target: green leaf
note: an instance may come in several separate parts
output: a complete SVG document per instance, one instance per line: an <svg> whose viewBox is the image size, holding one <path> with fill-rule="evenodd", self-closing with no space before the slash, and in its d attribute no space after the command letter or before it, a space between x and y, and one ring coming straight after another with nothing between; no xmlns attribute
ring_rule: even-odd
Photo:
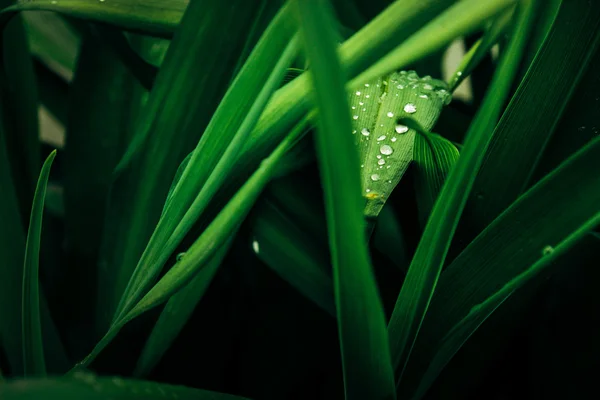
<svg viewBox="0 0 600 400"><path fill-rule="evenodd" d="M287 68L297 54L297 41L294 37L290 40L292 33L286 12L284 8L267 30L223 99L186 167L181 178L172 193L171 198L135 270L124 294L116 317L130 310L156 278L169 257L205 210L209 203L226 180L251 132L272 94L280 84ZM237 110L237 116L233 116L231 110Z"/></svg>
<svg viewBox="0 0 600 400"><path fill-rule="evenodd" d="M572 253L589 232L600 224L600 213L598 213L554 247L547 247L542 257L527 269L511 280L481 303L473 307L469 313L453 327L443 339L441 344L422 379L413 398L417 400L422 398L442 370L467 340L503 302L517 290L535 279L539 279L542 274L547 275L551 267L571 267L569 260L572 260Z"/></svg>
<svg viewBox="0 0 600 400"><path fill-rule="evenodd" d="M464 0L457 3L431 21L371 66L350 82L350 87L354 88L377 78L388 74L397 69L405 66L439 50L456 38L475 31L489 18L494 16L515 4L518 0L491 0L483 2L479 0Z"/></svg>
<svg viewBox="0 0 600 400"><path fill-rule="evenodd" d="M365 212L366 218L376 218L391 193L405 173L413 159L415 132L396 122L399 117L412 115L430 130L435 124L443 106L449 102L451 97L444 82L426 77L421 78L413 71L401 71L385 78L366 84L350 95L352 122L352 132L355 136L355 143L359 149L361 169L362 193L366 200Z"/></svg>
<svg viewBox="0 0 600 400"><path fill-rule="evenodd" d="M110 342L125 324L145 312L163 303L189 283L231 236L237 229L272 176L278 164L289 149L293 147L306 131L305 129L311 116L309 115L301 121L268 158L263 161L260 166L219 213L207 228L185 253L181 258L123 318L114 322L109 330L87 357L75 366L74 370L88 365Z"/></svg>
<svg viewBox="0 0 600 400"><path fill-rule="evenodd" d="M43 398L52 399L77 400L83 399L96 400L123 399L152 400L161 400L167 398L186 400L248 400L241 397L198 389L139 380L125 379L118 377L97 377L91 374L79 373L70 378L56 378L17 380L9 381L0 385L0 397L4 400L31 400Z"/></svg>
<svg viewBox="0 0 600 400"><path fill-rule="evenodd" d="M190 0L100 0L96 1L82 0L19 0L16 5L6 8L1 12L0 27L16 14L22 11L51 11L92 22L98 22L113 25L122 29L168 38L172 36L177 27Z"/></svg>
<svg viewBox="0 0 600 400"><path fill-rule="evenodd" d="M119 250L113 261L119 270L114 293L120 298L159 219L172 180L180 163L198 142L230 79L252 19L254 10L251 2L240 0L225 2L217 0L209 0L191 3L171 44L160 69L148 101L140 117L126 155L121 159L119 174L124 173L123 159L129 158L143 144L143 150L134 161L139 172L135 180L127 180L126 197L113 206L122 209L125 216L121 223L127 225L127 233L120 239ZM238 18L243 14L248 18Z"/></svg>
<svg viewBox="0 0 600 400"><path fill-rule="evenodd" d="M39 277L39 259L42 223L46 190L52 164L56 154L55 149L48 157L42 166L34 197L26 243L23 276L22 309L23 356L25 376L35 375L44 376L46 372L42 336L40 312Z"/></svg>
<svg viewBox="0 0 600 400"><path fill-rule="evenodd" d="M494 133L484 162L474 184L474 188L469 200L469 215L480 231L516 199L527 187L540 156L567 104L591 57L600 42L600 3L578 0L563 3L555 23L551 31L516 92ZM515 134L515 129L519 130L523 134Z"/></svg>
<svg viewBox="0 0 600 400"><path fill-rule="evenodd" d="M466 77L469 76L485 56L507 31L513 19L514 7L502 13L498 17L494 19L490 26L486 30L482 38L475 43L463 58L455 73L453 75L448 84L453 93Z"/></svg>
<svg viewBox="0 0 600 400"><path fill-rule="evenodd" d="M468 132L462 153L456 165L451 171L434 207L416 251L396 303L388 327L391 343L393 361L401 379L402 375L431 300L459 219L490 140L493 128L499 117L503 103L506 99L520 60L537 1L527 1L521 3L513 36L496 72L489 91Z"/></svg>
<svg viewBox="0 0 600 400"><path fill-rule="evenodd" d="M139 377L147 375L157 364L179 334L191 316L194 310L203 297L220 265L229 250L231 239L219 249L202 270L184 287L169 299L144 346L135 368L133 375Z"/></svg>
<svg viewBox="0 0 600 400"><path fill-rule="evenodd" d="M456 163L459 157L459 153L457 149L451 142L439 135L430 133L419 132L415 139L414 162L414 170L415 178L414 182L420 221L422 227L424 228L437 198L441 191L443 185L451 169Z"/></svg>
<svg viewBox="0 0 600 400"><path fill-rule="evenodd" d="M317 153L325 195L325 203L333 268L334 288L346 399L395 399L395 390L383 310L367 249L361 197L359 158L350 133L352 129L344 77L336 51L333 17L327 3L321 1L295 0L305 47L306 56L311 67L310 72L318 113L318 130L316 136Z"/></svg>
<svg viewBox="0 0 600 400"><path fill-rule="evenodd" d="M535 263L546 253L551 253L562 242L568 240L569 235L595 217L600 209L600 177L596 172L600 165L600 139L599 137L524 194L495 220L447 267L441 276L418 339L408 366L407 378L421 377L428 364L443 341L444 336L477 305L481 303ZM407 388L411 386L411 379L406 379Z"/></svg>
<svg viewBox="0 0 600 400"><path fill-rule="evenodd" d="M257 256L278 275L303 295L325 311L335 317L335 310L333 290L333 283L329 269L328 253L318 246L320 243L309 240L314 236L309 235L288 218L273 202L266 200L259 205L252 223L252 246Z"/></svg>

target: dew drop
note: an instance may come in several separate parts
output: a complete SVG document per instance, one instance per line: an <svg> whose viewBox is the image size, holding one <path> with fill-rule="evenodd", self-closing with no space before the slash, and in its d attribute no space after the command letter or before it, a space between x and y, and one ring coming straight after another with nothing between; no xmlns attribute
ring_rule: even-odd
<svg viewBox="0 0 600 400"><path fill-rule="evenodd" d="M177 262L181 261L185 256L185 252L183 252L178 254L177 253L176 260Z"/></svg>
<svg viewBox="0 0 600 400"><path fill-rule="evenodd" d="M386 139L386 136L384 135L382 135L378 137L377 140L377 141L381 141Z"/></svg>
<svg viewBox="0 0 600 400"><path fill-rule="evenodd" d="M367 83L363 86L368 87L371 85Z"/></svg>
<svg viewBox="0 0 600 400"><path fill-rule="evenodd" d="M433 86L429 84L425 84L424 86L423 84L423 89L426 90L433 90Z"/></svg>
<svg viewBox="0 0 600 400"><path fill-rule="evenodd" d="M359 119L358 118L358 115L353 115L352 119L353 118L355 120Z"/></svg>
<svg viewBox="0 0 600 400"><path fill-rule="evenodd" d="M405 133L410 129L406 126L401 124L397 124L395 127L395 131L400 134Z"/></svg>
<svg viewBox="0 0 600 400"><path fill-rule="evenodd" d="M425 94L422 94L418 96L421 98L426 99L429 97Z"/></svg>
<svg viewBox="0 0 600 400"><path fill-rule="evenodd" d="M351 109L354 110L356 109L356 106L352 106Z"/></svg>
<svg viewBox="0 0 600 400"><path fill-rule="evenodd" d="M383 159L379 159L377 163L379 165L383 165L385 164L385 160Z"/></svg>
<svg viewBox="0 0 600 400"><path fill-rule="evenodd" d="M382 157L382 156L378 154L376 157L379 159L383 158Z"/></svg>
<svg viewBox="0 0 600 400"><path fill-rule="evenodd" d="M366 98L370 98L370 95L366 94L368 95L365 95Z"/></svg>
<svg viewBox="0 0 600 400"><path fill-rule="evenodd" d="M553 247L548 245L549 246L545 246L542 251L542 255L546 256L552 254L554 252L554 248Z"/></svg>
<svg viewBox="0 0 600 400"><path fill-rule="evenodd" d="M392 143L393 142L396 142L397 138L395 137L391 138Z"/></svg>
<svg viewBox="0 0 600 400"><path fill-rule="evenodd" d="M405 86L400 84L399 84L396 86L398 87L396 88L401 90L405 88Z"/></svg>
<svg viewBox="0 0 600 400"><path fill-rule="evenodd" d="M381 155L382 154L387 155L391 155L393 152L393 148L388 145L382 145L380 148Z"/></svg>
<svg viewBox="0 0 600 400"><path fill-rule="evenodd" d="M252 248L255 254L259 254L260 249L259 242L257 240L253 240L252 244Z"/></svg>
<svg viewBox="0 0 600 400"><path fill-rule="evenodd" d="M366 191L368 194L371 190L372 189L366 189Z"/></svg>
<svg viewBox="0 0 600 400"><path fill-rule="evenodd" d="M404 111L407 113L411 114L416 112L416 106L412 103L407 103L404 107Z"/></svg>
<svg viewBox="0 0 600 400"><path fill-rule="evenodd" d="M359 102L359 105L362 105L360 106L364 105L364 102Z"/></svg>
<svg viewBox="0 0 600 400"><path fill-rule="evenodd" d="M358 90L355 94L358 96L362 95L361 94L360 90L359 92Z"/></svg>
<svg viewBox="0 0 600 400"><path fill-rule="evenodd" d="M371 176L371 180L374 181L378 181L380 178L381 177L377 174L372 174Z"/></svg>
<svg viewBox="0 0 600 400"><path fill-rule="evenodd" d="M368 136L370 135L370 131L366 128L364 128L361 130L361 134L364 136Z"/></svg>
<svg viewBox="0 0 600 400"><path fill-rule="evenodd" d="M387 113L387 117L392 118L394 116L393 111L392 113L391 111Z"/></svg>

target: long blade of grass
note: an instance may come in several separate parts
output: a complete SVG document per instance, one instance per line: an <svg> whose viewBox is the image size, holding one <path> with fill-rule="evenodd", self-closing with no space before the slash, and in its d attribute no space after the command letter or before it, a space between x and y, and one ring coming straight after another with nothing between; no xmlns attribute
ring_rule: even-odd
<svg viewBox="0 0 600 400"><path fill-rule="evenodd" d="M461 214L490 140L493 128L499 117L503 103L507 97L513 77L516 73L537 3L537 0L521 2L518 17L511 41L496 73L483 105L477 114L467 134L465 145L458 163L451 171L436 203L412 261L406 278L402 287L388 326L394 365L398 370L400 379L430 303L449 247Z"/></svg>
<svg viewBox="0 0 600 400"><path fill-rule="evenodd" d="M441 276L414 350L414 357L409 361L406 383L409 388L421 376L444 337L475 306L483 301L533 264L582 225L595 216L600 208L600 178L597 173L600 163L600 138L597 138L524 194L506 210L473 241L445 270Z"/></svg>
<svg viewBox="0 0 600 400"><path fill-rule="evenodd" d="M190 0L100 0L96 1L82 0L20 0L13 6L5 8L0 12L0 27L16 14L23 11L51 11L89 21L110 24L120 28L136 32L168 38L172 36L180 21Z"/></svg>
<svg viewBox="0 0 600 400"><path fill-rule="evenodd" d="M324 187L326 211L333 268L335 300L341 349L346 399L395 399L395 389L383 309L368 254L362 213L359 158L350 133L352 129L344 77L336 51L335 35L333 31L334 21L327 3L321 1L295 0L305 47L305 51L311 67L310 73L318 112L318 129L316 140L319 164Z"/></svg>
<svg viewBox="0 0 600 400"><path fill-rule="evenodd" d="M144 142L144 149L137 161L140 173L136 180L128 184L134 187L124 189L130 194L123 204L114 207L124 207L128 229L115 261L119 269L115 293L120 298L159 219L170 184L180 163L197 143L230 79L252 19L254 10L251 2L240 0L225 2L217 0L207 0L190 4L170 45L143 113L140 117L132 142ZM239 14L249 16L242 19L238 18Z"/></svg>
<svg viewBox="0 0 600 400"><path fill-rule="evenodd" d="M56 154L55 149L48 157L42 166L34 197L26 243L23 276L22 307L22 322L24 371L26 376L44 376L46 372L42 335L40 312L39 277L39 257L44 203L51 166Z"/></svg>
<svg viewBox="0 0 600 400"><path fill-rule="evenodd" d="M568 260L572 257L571 252L585 237L589 232L600 224L600 213L597 214L572 233L531 266L507 283L481 303L473 307L469 313L452 328L444 338L418 386L416 393L412 398L417 400L422 398L443 369L462 346L470 337L486 320L514 292L535 279L539 279L542 274L547 275L550 268L556 266L565 267L570 264Z"/></svg>
<svg viewBox="0 0 600 400"><path fill-rule="evenodd" d="M581 0L563 3L555 23L552 29L508 107L494 133L488 152L474 185L474 190L470 197L470 215L480 230L492 221L526 189L535 168L552 132L563 112L592 55L600 43L600 3ZM526 134L514 134L515 127ZM502 170L497 169L498 165L502 165Z"/></svg>
<svg viewBox="0 0 600 400"><path fill-rule="evenodd" d="M293 38L289 42L290 29L285 10L282 10L265 34L229 90L183 172L172 193L171 198L157 227L133 274L115 318L128 311L139 299L161 270L170 255L182 241L227 178L252 130L272 94L280 84L287 68L291 63L297 52L297 40ZM231 109L236 109L238 113L235 119L231 114ZM262 68L264 72L260 74L255 73L258 68ZM227 132L237 127L233 136ZM214 169L209 167L216 163Z"/></svg>
<svg viewBox="0 0 600 400"><path fill-rule="evenodd" d="M483 2L478 0L466 0L458 2L400 44L388 54L352 80L349 85L353 88L390 73L396 69L416 61L442 48L456 38L472 32L479 28L487 20L504 11L510 6L515 4L518 0L491 0Z"/></svg>
<svg viewBox="0 0 600 400"><path fill-rule="evenodd" d="M514 7L502 13L492 22L491 26L487 29L482 38L475 43L463 58L449 82L450 91L454 92L456 88L460 85L465 78L468 77L485 56L498 41L501 37L508 29L513 18L514 11Z"/></svg>
<svg viewBox="0 0 600 400"><path fill-rule="evenodd" d="M147 375L157 364L179 334L191 316L194 310L203 297L220 265L229 250L231 239L219 249L202 270L184 287L170 298L161 313L147 341L137 362L133 375L139 377Z"/></svg>
<svg viewBox="0 0 600 400"><path fill-rule="evenodd" d="M43 398L53 399L76 400L84 399L95 400L126 399L139 400L161 400L167 398L186 400L249 400L242 397L181 386L139 380L125 379L118 377L97 377L91 374L82 374L77 374L72 378L53 378L20 380L8 381L0 386L0 397L4 400L27 400Z"/></svg>
<svg viewBox="0 0 600 400"><path fill-rule="evenodd" d="M237 229L272 176L278 164L289 149L293 147L306 131L305 129L311 115L303 119L274 151L260 166L219 213L207 228L185 253L184 257L169 270L136 305L136 306L121 319L112 324L109 330L86 358L76 365L75 369L86 366L93 361L96 357L116 335L125 324L145 312L164 302L186 285L206 264L220 247L229 239L232 232Z"/></svg>

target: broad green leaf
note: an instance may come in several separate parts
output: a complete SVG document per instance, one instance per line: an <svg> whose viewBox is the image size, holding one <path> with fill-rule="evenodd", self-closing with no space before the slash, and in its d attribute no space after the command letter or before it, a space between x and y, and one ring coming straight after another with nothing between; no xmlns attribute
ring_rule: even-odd
<svg viewBox="0 0 600 400"><path fill-rule="evenodd" d="M456 163L459 157L459 153L457 149L451 142L439 135L430 133L419 132L415 139L414 162L414 170L415 178L414 182L420 223L424 229L432 209L446 179L451 169Z"/></svg>
<svg viewBox="0 0 600 400"><path fill-rule="evenodd" d="M248 400L241 397L182 386L178 386L161 383L115 377L98 377L91 374L79 373L71 377L18 380L7 381L0 386L0 397L4 400L31 400L43 398L52 399L77 400L83 399L96 400L124 399L141 400L161 400L167 398L186 400Z"/></svg>
<svg viewBox="0 0 600 400"><path fill-rule="evenodd" d="M11 172L19 201L20 211L24 225L28 224L27 220L40 166L40 148L38 122L38 106L37 89L31 56L29 50L25 29L21 18L17 18L1 28L0 35L0 43L2 50L0 68L0 110L6 144L10 150L7 155L11 166ZM12 0L0 0L0 8L13 4Z"/></svg>
<svg viewBox="0 0 600 400"><path fill-rule="evenodd" d="M311 301L328 313L335 317L335 310L333 290L333 283L329 270L328 253L318 246L319 242L311 241L312 236L308 235L271 202L265 199L255 212L256 215L252 223L252 246L257 256L278 275Z"/></svg>
<svg viewBox="0 0 600 400"><path fill-rule="evenodd" d="M515 4L518 0L491 0L483 2L479 0L464 0L457 3L431 21L367 69L351 81L350 86L354 88L360 85L388 74L398 68L405 66L439 50L456 38L475 31L489 18L498 14Z"/></svg>
<svg viewBox="0 0 600 400"><path fill-rule="evenodd" d="M548 253L586 222L595 217L600 209L600 177L596 172L600 165L600 138L597 138L524 194L495 220L446 268L440 279L407 369L407 390L421 376L448 332L477 305L481 303Z"/></svg>
<svg viewBox="0 0 600 400"><path fill-rule="evenodd" d="M194 310L205 294L219 266L228 252L231 243L230 239L222 248L218 250L203 269L184 287L170 298L167 302L149 337L146 342L136 365L133 375L139 377L147 375L157 364L179 334L191 316Z"/></svg>
<svg viewBox="0 0 600 400"><path fill-rule="evenodd" d="M51 11L88 21L106 23L127 30L162 37L171 37L176 29L190 0L100 0L96 1L84 0L20 0L13 6L4 9L1 13L0 26L15 14L24 11Z"/></svg>
<svg viewBox="0 0 600 400"><path fill-rule="evenodd" d="M70 81L73 75L81 41L80 35L62 18L58 15L50 12L30 12L22 14L31 51L38 59L52 71L66 81Z"/></svg>
<svg viewBox="0 0 600 400"><path fill-rule="evenodd" d="M518 11L516 25L509 45L499 65L483 105L479 110L467 134L465 144L458 161L450 173L437 200L416 251L396 303L388 327L390 338L393 361L401 379L405 367L433 295L453 236L459 219L491 138L493 127L497 121L517 70L537 3L537 1L523 1Z"/></svg>
<svg viewBox="0 0 600 400"><path fill-rule="evenodd" d="M111 341L125 324L145 312L163 303L189 283L206 265L222 245L229 239L231 234L237 229L272 176L278 164L289 149L293 147L306 131L306 127L311 115L301 121L273 152L270 156L263 161L259 167L226 205L201 235L190 247L180 259L124 317L114 322L109 330L86 358L76 365L73 370L86 366L93 361L96 357Z"/></svg>
<svg viewBox="0 0 600 400"><path fill-rule="evenodd" d="M172 180L180 163L198 142L230 79L252 19L254 10L251 2L240 0L225 2L217 0L207 0L190 4L174 37L157 76L152 91L136 126L136 130L128 149L137 148L143 144L144 148L135 160L139 173L136 179L127 182L127 198L119 200L120 204L114 206L122 209L126 216L127 232L120 242L120 253L115 256L115 264L119 268L115 293L120 298L159 219ZM238 18L243 14L248 18Z"/></svg>
<svg viewBox="0 0 600 400"><path fill-rule="evenodd" d="M474 223L480 231L516 199L527 187L539 159L539 155L546 145L576 86L582 75L586 65L600 42L600 3L578 0L563 3L552 29L516 92L494 133L484 162L474 184L474 188L469 200L469 213ZM517 126L520 134L514 134Z"/></svg>
<svg viewBox="0 0 600 400"><path fill-rule="evenodd" d="M450 101L451 97L444 82L426 77L421 78L413 71L394 73L385 78L365 84L349 96L350 100L352 119L352 132L355 137L355 143L359 150L361 170L362 193L366 200L365 213L366 218L376 218L391 193L405 173L413 159L415 132L407 127L397 123L398 118L412 116L428 129L431 129L437 120L443 106Z"/></svg>
<svg viewBox="0 0 600 400"><path fill-rule="evenodd" d="M291 63L297 52L297 38L289 39L293 34L293 26L290 27L286 9L282 9L265 33L223 99L173 191L168 204L135 270L123 296L117 315L127 312L141 297L148 287L158 275L170 255L182 241L226 180L235 163L253 128L272 94L279 86L287 68ZM237 116L232 116L231 110L237 110ZM255 72L260 68L261 74Z"/></svg>
<svg viewBox="0 0 600 400"><path fill-rule="evenodd" d="M363 209L360 180L359 156L350 132L352 128L344 78L336 50L333 18L326 2L313 0L296 0L295 4L305 45L305 52L311 68L310 75L318 112L316 143L319 164L325 195L325 202L333 271L334 289L346 399L363 399L384 400L395 399L395 388L383 309L368 253L363 216Z"/></svg>
<svg viewBox="0 0 600 400"><path fill-rule="evenodd" d="M55 149L48 157L42 167L34 196L26 242L23 275L22 306L22 323L24 371L26 376L44 376L46 372L42 335L40 311L39 276L39 259L42 223L46 190L52 164L56 154Z"/></svg>
<svg viewBox="0 0 600 400"><path fill-rule="evenodd" d="M491 295L480 304L473 306L468 314L453 327L443 339L436 353L422 379L413 398L417 400L422 398L442 370L462 346L496 309L502 305L514 292L535 279L539 279L542 274L548 275L550 267L571 267L569 260L573 260L571 253L590 231L600 224L600 213L598 213L554 247L547 247L539 260L508 282L500 289Z"/></svg>
<svg viewBox="0 0 600 400"><path fill-rule="evenodd" d="M486 30L482 38L477 41L466 54L448 84L452 93L460 85L465 78L470 75L473 70L491 49L499 40L504 33L508 30L514 13L514 7L502 13L496 18Z"/></svg>

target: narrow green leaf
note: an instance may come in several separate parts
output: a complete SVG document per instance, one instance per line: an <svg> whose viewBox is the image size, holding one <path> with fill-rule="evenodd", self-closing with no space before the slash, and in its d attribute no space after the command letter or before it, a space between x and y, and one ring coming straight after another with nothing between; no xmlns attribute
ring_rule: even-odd
<svg viewBox="0 0 600 400"><path fill-rule="evenodd" d="M207 228L185 253L185 256L181 258L123 318L114 322L109 330L88 356L75 366L74 370L88 365L116 335L125 324L134 318L164 302L190 282L193 278L206 264L239 226L272 176L278 164L289 149L293 147L306 131L305 129L311 116L309 115L300 122L280 144L269 157L264 160L259 167L220 212Z"/></svg>
<svg viewBox="0 0 600 400"><path fill-rule="evenodd" d="M119 269L115 292L120 298L159 219L172 180L180 163L192 150L200 138L229 82L255 11L251 2L240 0L224 2L217 0L191 2L184 16L181 24L170 45L157 77L148 101L137 123L135 132L126 154L143 145L143 151L135 161L139 172L136 180L128 181L125 190L128 194L127 199L119 199L120 204L113 205L124 210L128 232L122 237L115 263ZM119 166L128 165L122 159ZM243 14L248 18L238 18ZM224 147L228 143L220 143Z"/></svg>
<svg viewBox="0 0 600 400"><path fill-rule="evenodd" d="M433 53L449 43L456 38L472 32L479 28L489 18L494 16L515 4L518 0L491 0L483 2L479 0L464 0L457 3L441 14L404 41L388 54L352 80L349 86L353 88L382 76L386 75L397 69L416 61L425 56Z"/></svg>
<svg viewBox="0 0 600 400"><path fill-rule="evenodd" d="M333 290L333 283L329 270L328 254L309 238L313 237L308 235L288 218L271 201L263 201L256 211L256 215L252 224L252 246L257 256L278 275L292 286L308 299L330 314L335 317L335 310Z"/></svg>
<svg viewBox="0 0 600 400"><path fill-rule="evenodd" d="M24 370L26 376L38 375L43 377L46 373L42 336L40 310L39 279L39 257L44 203L51 166L56 154L55 149L48 157L42 166L34 197L26 243L23 276L22 307L22 322Z"/></svg>
<svg viewBox="0 0 600 400"><path fill-rule="evenodd" d="M578 0L563 3L555 23L551 31L509 105L494 133L492 141L474 185L474 190L470 197L470 216L480 231L515 200L527 187L541 154L566 106L589 61L600 41L600 3ZM527 134L515 134L516 129Z"/></svg>
<svg viewBox="0 0 600 400"><path fill-rule="evenodd" d="M272 94L279 86L287 68L296 56L297 50L297 40L293 38L289 40L292 33L287 21L286 10L281 11L265 34L225 96L193 154L172 194L171 199L135 270L124 294L116 317L128 311L140 298L159 273L170 255L182 241L226 180L251 132ZM238 111L237 118L232 117L231 109ZM259 66L265 71L261 74L255 73ZM228 127L233 131L237 126L237 131L231 136Z"/></svg>
<svg viewBox="0 0 600 400"><path fill-rule="evenodd" d="M139 377L147 375L157 364L188 321L197 305L202 299L230 246L230 239L223 247L219 249L202 270L184 287L169 299L144 346L135 368L133 375Z"/></svg>
<svg viewBox="0 0 600 400"><path fill-rule="evenodd" d="M449 247L461 214L490 140L493 128L497 121L519 63L537 2L527 0L522 2L518 13L516 26L508 48L501 61L483 105L477 114L467 134L462 154L455 167L451 171L435 205L417 249L402 287L388 326L394 365L401 377L433 295Z"/></svg>
<svg viewBox="0 0 600 400"><path fill-rule="evenodd" d="M389 350L383 310L367 249L362 209L359 158L350 133L352 129L344 77L336 51L333 17L327 3L315 0L295 0L308 61L311 67L310 71L316 104L319 113L316 143L324 191L333 268L334 288L346 399L395 399L395 388Z"/></svg>
<svg viewBox="0 0 600 400"><path fill-rule="evenodd" d="M97 377L91 374L79 373L71 377L19 380L8 381L0 386L0 397L4 400L30 400L43 398L52 399L75 400L85 399L94 400L126 399L139 400L161 400L167 398L186 400L249 400L244 398L227 394L207 391L198 389L139 380L125 379L118 377Z"/></svg>
<svg viewBox="0 0 600 400"><path fill-rule="evenodd" d="M15 14L24 11L51 11L89 21L109 24L126 30L169 38L177 27L190 0L100 0L96 1L82 0L19 0L16 5L6 8L0 12L0 28Z"/></svg>
<svg viewBox="0 0 600 400"><path fill-rule="evenodd" d="M456 163L459 157L459 153L457 149L451 142L439 135L430 133L420 133L415 137L414 164L414 168L415 178L414 182L420 221L422 227L425 227L432 209L446 179L451 169Z"/></svg>
<svg viewBox="0 0 600 400"><path fill-rule="evenodd" d="M600 138L597 138L524 194L495 220L447 267L441 276L414 350L414 355L409 363L406 383L408 387L417 382L411 381L420 377L446 334L477 305L481 303L537 261L546 253L563 241L573 232L597 214L600 208L600 177L596 172L600 166Z"/></svg>
<svg viewBox="0 0 600 400"><path fill-rule="evenodd" d="M572 258L571 252L585 237L589 232L600 224L600 213L597 214L568 236L555 247L548 247L544 255L535 263L512 279L480 304L474 306L468 314L453 327L443 339L441 344L417 388L417 392L412 398L416 400L421 399L442 370L468 339L505 300L517 290L535 279L539 278L542 273L547 273L549 268L557 265L566 267L571 266L568 260Z"/></svg>
<svg viewBox="0 0 600 400"><path fill-rule="evenodd" d="M502 13L494 19L490 26L486 30L482 38L475 43L463 58L456 71L453 75L448 84L452 93L462 82L477 66L491 49L499 40L503 34L507 31L513 19L514 7Z"/></svg>

